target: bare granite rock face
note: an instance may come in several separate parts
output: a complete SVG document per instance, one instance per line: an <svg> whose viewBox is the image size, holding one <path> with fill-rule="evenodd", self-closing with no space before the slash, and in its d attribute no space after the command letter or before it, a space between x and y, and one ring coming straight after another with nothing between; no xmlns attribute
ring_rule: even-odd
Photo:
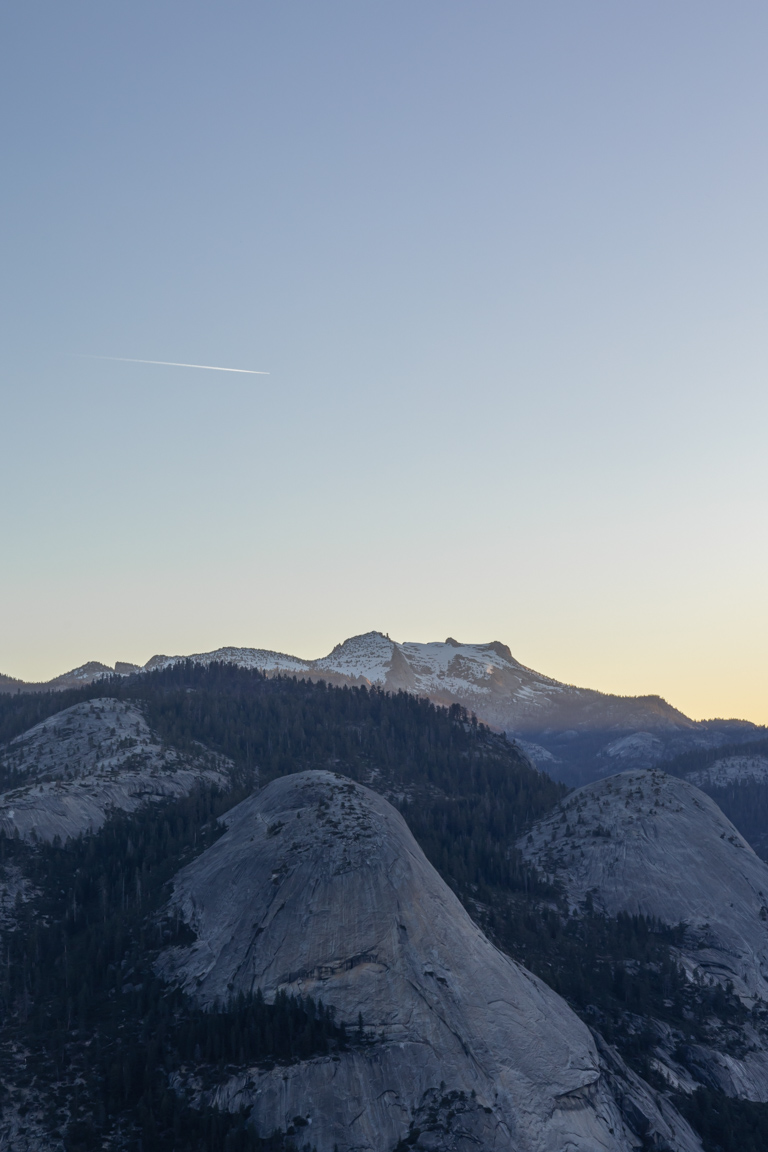
<svg viewBox="0 0 768 1152"><path fill-rule="evenodd" d="M692 980L729 985L748 1008L760 1009L754 1022L714 1030L710 1044L685 1045L685 1068L674 1055L682 1038L667 1035L660 1022L652 1022L658 1034L656 1070L677 1090L692 1092L699 1082L745 1100L768 1102L768 1034L765 1027L765 1011L768 1000L768 868L710 798L687 781L653 770L634 770L593 783L571 793L550 817L540 822L518 844L524 854L536 867L563 885L574 912L589 898L595 909L612 916L622 912L651 916L669 925L685 924L685 940L677 956Z"/></svg>
<svg viewBox="0 0 768 1152"><path fill-rule="evenodd" d="M131 812L148 802L187 795L199 783L229 786L231 763L202 749L197 755L186 755L162 745L158 737L151 732L141 711L133 704L106 698L75 705L46 719L0 750L0 769L8 790L0 795L0 831L11 837L17 832L22 839L52 841L57 834L63 841L82 832L97 831L111 810Z"/></svg>
<svg viewBox="0 0 768 1152"><path fill-rule="evenodd" d="M757 998L768 1001L768 868L711 799L686 781L653 769L630 771L589 784L571 793L551 816L537 824L518 844L525 856L543 872L563 882L572 905L580 905L590 893L596 907L613 916L622 911L655 917L669 925L686 924L689 944L682 953L685 963L708 979L733 983L736 993L750 1004Z"/></svg>
<svg viewBox="0 0 768 1152"><path fill-rule="evenodd" d="M160 970L207 1005L260 987L269 1000L280 990L321 999L355 1030L360 1016L366 1040L347 1052L270 1070L245 1068L206 1097L227 1109L246 1107L261 1134L298 1127L319 1152L389 1152L410 1133L414 1147L449 1150L492 1149L507 1152L628 1152L652 1138L656 1147L691 1152L701 1146L683 1119L626 1071L619 1091L618 1056L609 1070L587 1028L552 990L492 946L425 858L400 815L382 797L334 773L306 772L277 780L226 814L227 833L176 877L170 906L197 934L192 946L169 949L160 959Z"/></svg>

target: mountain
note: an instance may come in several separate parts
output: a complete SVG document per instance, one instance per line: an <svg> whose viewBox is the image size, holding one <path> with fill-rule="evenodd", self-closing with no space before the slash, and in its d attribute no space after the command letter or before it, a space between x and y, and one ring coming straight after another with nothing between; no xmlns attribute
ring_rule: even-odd
<svg viewBox="0 0 768 1152"><path fill-rule="evenodd" d="M114 669L97 661L91 661L60 675L47 682L26 682L6 676L0 676L0 693L37 692L60 691L71 688L76 688L114 674L125 674L141 669L137 666L118 662Z"/></svg>
<svg viewBox="0 0 768 1152"><path fill-rule="evenodd" d="M461 644L450 637L443 643L397 643L377 631L348 639L335 647L328 656L310 662L264 650L227 648L188 657L197 662L225 661L266 671L319 676L330 674L377 685L391 691L406 690L444 704L458 702L500 730L519 732L539 732L548 727L567 728L576 724L624 729L645 726L689 729L695 723L657 697L625 698L565 685L523 666L512 655L508 647L500 642L473 645ZM146 667L167 666L183 658L154 657Z"/></svg>
<svg viewBox="0 0 768 1152"><path fill-rule="evenodd" d="M491 726L515 738L531 760L554 777L574 785L628 767L648 767L694 749L704 750L753 738L761 730L745 721L694 722L658 696L624 697L566 685L520 664L504 643L462 644L450 637L443 643L398 643L377 631L344 640L326 657L308 662L280 653L259 649L227 648L188 657L198 663L222 661L275 674L321 677L335 683L369 683L391 691L408 691L447 706L457 702ZM145 667L168 667L184 658L156 656Z"/></svg>
<svg viewBox="0 0 768 1152"><path fill-rule="evenodd" d="M665 764L666 771L687 780L708 794L736 826L761 858L768 861L768 740L764 738L727 745L716 749L697 749L677 757Z"/></svg>
<svg viewBox="0 0 768 1152"><path fill-rule="evenodd" d="M711 799L688 782L657 770L631 771L590 784L569 794L549 817L539 821L518 844L525 857L564 889L573 916L593 908L609 917L624 914L646 916L671 927L683 925L675 951L692 984L704 987L720 986L744 1006L721 1000L720 1026L714 1026L708 1043L689 1044L684 1032L657 1025L656 1066L671 1084L709 1083L732 1096L768 1101L768 910L768 868Z"/></svg>
<svg viewBox="0 0 768 1152"><path fill-rule="evenodd" d="M166 979L177 980L206 1007L260 989L269 1001L282 992L320 999L357 1028L361 1041L352 1051L283 1068L239 1070L208 1097L221 1107L246 1110L262 1135L303 1119L319 1152L384 1152L404 1141L415 1148L487 1148L517 1150L630 1150L645 1138L670 1149L697 1148L698 1142L681 1118L617 1061L613 1070L623 1077L623 1091L615 1098L589 1030L552 990L492 946L425 858L400 815L382 797L334 772L304 772L277 780L227 813L225 835L176 877L167 915L182 918L194 934L194 942L165 951L159 965Z"/></svg>
<svg viewBox="0 0 768 1152"><path fill-rule="evenodd" d="M144 674L98 680L62 694L9 695L0 700L2 778L0 860L0 1143L15 1152L166 1151L300 1152L316 1143L316 1125L343 1125L347 1098L366 1100L384 1072L404 1097L405 1148L449 1152L501 1145L478 1135L489 1116L507 1116L521 1098L518 1150L539 1131L541 1149L560 1139L565 1125L600 1149L605 1119L621 1149L691 1147L681 1113L702 1138L705 1152L749 1152L767 1147L768 1103L762 1105L761 1058L766 1050L766 1004L745 988L705 982L705 949L679 926L620 909L613 916L589 890L580 906L549 859L524 858L538 836L542 847L568 825L565 788L534 769L517 746L455 708L439 708L415 694L329 686L328 678L272 676L227 663L175 662ZM723 963L749 964L748 906L737 876L735 900L726 884L710 916ZM708 858L680 853L672 811L657 869L671 887L705 883ZM566 1097L570 1118L550 1095L589 1068L596 1070L594 1116L581 1098ZM298 817L286 800L300 772L333 792ZM398 1114L377 1097L371 1107L389 1125ZM260 1137L248 1119L263 1123L279 1122L280 1133ZM528 1018L541 1020L541 1036L514 1029ZM368 927L391 925L372 943ZM393 1031L412 1027L413 1045Z"/></svg>
<svg viewBox="0 0 768 1152"><path fill-rule="evenodd" d="M42 721L0 750L0 835L51 842L56 835L63 839L100 828L111 811L130 812L147 803L185 795L201 785L229 788L232 781L232 763L200 746L190 754L167 747L149 727L140 707L108 698L77 704Z"/></svg>
<svg viewBox="0 0 768 1152"><path fill-rule="evenodd" d="M745 720L695 722L657 696L625 697L567 685L520 664L504 643L462 644L450 637L443 643L399 643L376 631L351 638L336 646L328 656L312 661L269 650L229 647L186 657L155 655L142 667L118 663L114 670L94 661L42 685L24 685L16 681L0 682L0 692L61 690L110 676L171 667L187 659L203 664L222 662L275 675L321 678L332 684L371 684L393 692L408 691L444 705L458 703L489 725L514 737L532 761L556 778L574 785L630 767L648 767L692 750L706 750L755 738L760 730Z"/></svg>

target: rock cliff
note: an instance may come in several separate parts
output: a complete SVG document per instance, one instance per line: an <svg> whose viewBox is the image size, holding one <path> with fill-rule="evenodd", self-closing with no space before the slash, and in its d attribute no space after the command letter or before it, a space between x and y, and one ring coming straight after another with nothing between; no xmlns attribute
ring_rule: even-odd
<svg viewBox="0 0 768 1152"><path fill-rule="evenodd" d="M738 721L694 722L658 696L625 697L565 684L521 664L501 641L468 645L450 637L443 642L398 642L376 631L345 639L323 658L308 661L273 651L244 648L225 648L188 657L198 663L221 661L270 672L324 679L336 683L369 683L393 691L402 690L426 697L441 705L461 704L481 720L512 735L538 767L572 785L627 768L651 766L683 752L712 748L753 738L757 730L753 724ZM158 656L148 662L147 669L170 665L183 658Z"/></svg>

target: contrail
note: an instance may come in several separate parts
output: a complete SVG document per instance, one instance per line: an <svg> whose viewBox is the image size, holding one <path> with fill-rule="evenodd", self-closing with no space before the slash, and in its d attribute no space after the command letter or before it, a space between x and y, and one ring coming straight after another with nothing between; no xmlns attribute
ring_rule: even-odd
<svg viewBox="0 0 768 1152"><path fill-rule="evenodd" d="M154 365L183 367L210 370L250 374L267 375L271 373L263 371L216 366L171 362L165 362L152 360L83 354L74 354L79 358L88 358L122 362L138 363Z"/></svg>

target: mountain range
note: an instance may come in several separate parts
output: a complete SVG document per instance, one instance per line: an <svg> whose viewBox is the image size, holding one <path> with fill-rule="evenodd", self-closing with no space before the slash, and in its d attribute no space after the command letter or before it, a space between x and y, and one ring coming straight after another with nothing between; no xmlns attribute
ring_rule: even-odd
<svg viewBox="0 0 768 1152"><path fill-rule="evenodd" d="M768 866L702 787L725 796L765 787L767 756L755 747L741 755L706 747L669 761L671 770L633 768L570 790L534 766L521 744L473 720L463 707L435 707L425 696L439 682L449 704L469 680L527 673L500 646L404 645L381 666L370 657L393 643L376 633L299 670L262 663L265 653L156 659L151 669L87 678L64 693L11 693L0 698L0 1146L16 1152L165 1152L313 1152L760 1152L768 1146ZM394 675L422 678L401 692Z"/></svg>
<svg viewBox="0 0 768 1152"><path fill-rule="evenodd" d="M556 778L575 785L631 767L651 767L688 752L748 742L765 733L765 729L743 720L694 721L658 696L620 696L565 684L521 664L504 643L462 644L452 638L433 643L397 642L376 630L347 639L322 658L311 661L265 649L228 647L188 656L155 655L143 666L118 662L114 668L92 661L46 683L34 685L0 676L0 692L66 690L113 675L126 676L172 666L184 660L206 665L218 661L277 675L322 679L335 684L373 685L392 692L406 691L444 705L458 703L487 724L517 741L534 763Z"/></svg>

